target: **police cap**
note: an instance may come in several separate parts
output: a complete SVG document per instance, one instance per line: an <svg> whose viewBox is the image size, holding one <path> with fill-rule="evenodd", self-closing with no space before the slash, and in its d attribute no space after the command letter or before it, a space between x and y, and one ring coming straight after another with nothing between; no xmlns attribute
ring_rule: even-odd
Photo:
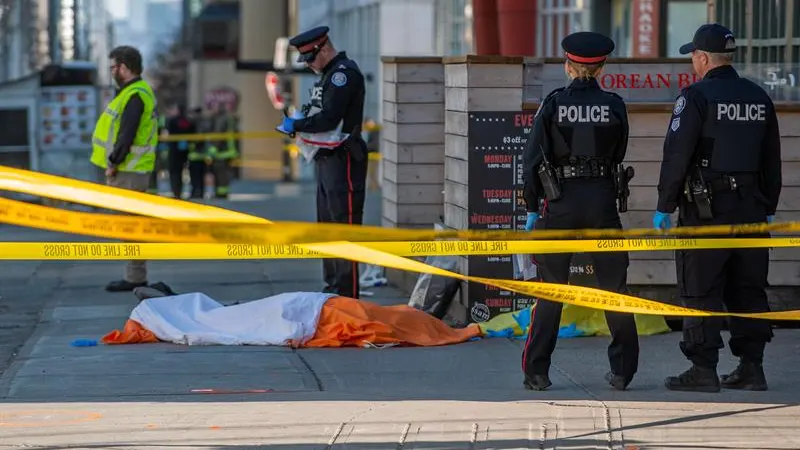
<svg viewBox="0 0 800 450"><path fill-rule="evenodd" d="M577 32L569 35L564 38L561 43L562 47L566 53L566 58L576 63L587 64L598 64L604 62L609 54L615 49L615 44L610 38L602 34L594 32Z"/></svg>
<svg viewBox="0 0 800 450"><path fill-rule="evenodd" d="M298 62L309 62L313 61L319 51L328 40L329 27L325 26L320 26L299 34L293 37L289 40L289 44L297 49L300 54L298 58Z"/></svg>
<svg viewBox="0 0 800 450"><path fill-rule="evenodd" d="M679 52L682 54L687 54L697 50L713 53L726 53L735 52L736 48L735 38L731 30L717 23L712 23L703 25L697 30L692 41L680 47Z"/></svg>

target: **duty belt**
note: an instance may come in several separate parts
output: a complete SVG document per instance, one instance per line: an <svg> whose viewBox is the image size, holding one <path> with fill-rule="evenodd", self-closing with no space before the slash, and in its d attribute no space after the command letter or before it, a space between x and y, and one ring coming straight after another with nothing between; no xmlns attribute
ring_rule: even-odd
<svg viewBox="0 0 800 450"><path fill-rule="evenodd" d="M589 161L575 165L562 165L555 168L556 174L558 178L566 179L575 178L606 178L610 176L611 172L608 163L600 161Z"/></svg>
<svg viewBox="0 0 800 450"><path fill-rule="evenodd" d="M750 174L742 174L738 175L723 175L722 177L711 180L707 182L709 187L712 192L729 191L736 191L741 187L750 185L755 183L756 177Z"/></svg>

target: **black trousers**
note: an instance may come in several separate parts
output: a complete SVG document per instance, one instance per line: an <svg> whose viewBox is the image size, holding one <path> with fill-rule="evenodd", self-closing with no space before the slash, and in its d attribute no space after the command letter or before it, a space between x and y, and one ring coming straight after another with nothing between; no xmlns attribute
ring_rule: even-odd
<svg viewBox="0 0 800 450"><path fill-rule="evenodd" d="M562 198L555 202L548 203L542 216L536 224L536 229L549 229L622 228L616 205L613 181L609 179L573 179L562 181ZM539 299L534 309L531 326L522 357L523 370L526 376L539 375L548 375L551 364L551 356L556 346L563 304ZM639 349L638 334L633 314L610 312L604 312L612 339L608 349L608 355L611 371L630 380L638 370ZM627 294L627 272L629 261L627 252L591 253L600 289ZM535 256L543 282L568 284L569 270L572 254L559 253Z"/></svg>
<svg viewBox="0 0 800 450"><path fill-rule="evenodd" d="M317 221L322 222L361 225L363 221L367 167L367 157L355 157L345 149L338 149L317 157L316 166L318 183L317 196ZM359 277L358 262L342 259L330 259L323 259L323 275L326 286L323 291L353 298L359 298Z"/></svg>
<svg viewBox="0 0 800 450"><path fill-rule="evenodd" d="M769 262L769 248L755 249L732 249L676 251L676 267L679 293L683 305L691 308L714 311L743 312L768 312L769 308L766 292ZM690 204L681 204L679 225L687 226L717 224L757 223L766 221L765 206L753 189L742 188L739 192L715 192L712 211L715 219L702 222L697 216L696 206ZM696 365L715 368L719 359L719 349L724 347L721 335L725 317L686 317L683 322L683 339L679 346L686 357ZM730 317L729 322L731 352L742 360L760 363L763 359L764 349L773 336L770 321ZM770 237L766 234L748 237Z"/></svg>
<svg viewBox="0 0 800 450"><path fill-rule="evenodd" d="M191 188L191 198L203 198L205 189L205 176L207 168L206 162L203 160L198 160L196 161L189 161L189 169Z"/></svg>
<svg viewBox="0 0 800 450"><path fill-rule="evenodd" d="M171 189L175 198L180 199L183 191L183 170L187 162L188 155L188 151L181 151L175 146L170 146L168 156L168 167Z"/></svg>
<svg viewBox="0 0 800 450"><path fill-rule="evenodd" d="M227 198L230 192L229 188L232 175L232 169L230 160L225 159L223 160L215 159L210 168L214 177L214 184L215 196L219 198Z"/></svg>

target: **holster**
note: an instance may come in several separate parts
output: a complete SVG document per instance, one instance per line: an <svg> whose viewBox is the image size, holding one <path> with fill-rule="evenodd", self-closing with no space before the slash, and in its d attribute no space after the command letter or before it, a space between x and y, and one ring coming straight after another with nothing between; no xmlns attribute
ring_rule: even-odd
<svg viewBox="0 0 800 450"><path fill-rule="evenodd" d="M620 163L614 167L613 174L618 204L618 211L622 213L627 212L628 208L628 199L630 195L629 183L635 174L633 167L629 166L626 168Z"/></svg>

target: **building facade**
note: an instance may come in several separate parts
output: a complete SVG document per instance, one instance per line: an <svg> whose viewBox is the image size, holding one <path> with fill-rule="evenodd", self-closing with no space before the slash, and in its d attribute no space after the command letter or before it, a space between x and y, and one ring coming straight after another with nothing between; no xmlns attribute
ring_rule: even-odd
<svg viewBox="0 0 800 450"><path fill-rule="evenodd" d="M739 49L734 57L738 70L745 75L761 83L770 93L773 98L782 101L800 101L800 14L800 0L709 0L709 16L732 29L736 36Z"/></svg>
<svg viewBox="0 0 800 450"><path fill-rule="evenodd" d="M40 69L48 64L75 61L88 61L94 63L100 68L106 68L111 39L111 19L102 0L0 0L0 82L22 78ZM110 77L107 70L100 70L98 74L101 84L110 83Z"/></svg>
<svg viewBox="0 0 800 450"><path fill-rule="evenodd" d="M537 33L536 43L537 55L547 57L564 55L559 42L568 34L580 31L597 31L609 35L617 45L614 53L615 57L641 57L645 58L668 57L679 57L678 48L691 39L696 29L707 21L707 0L540 0L536 13Z"/></svg>
<svg viewBox="0 0 800 450"><path fill-rule="evenodd" d="M472 0L295 0L296 30L301 31L325 24L331 28L331 39L336 48L344 51L359 64L366 77L365 117L381 120L382 76L381 56L442 56L472 53ZM309 102L310 91L316 76L301 76L297 84L299 91L295 94L299 104Z"/></svg>
<svg viewBox="0 0 800 450"><path fill-rule="evenodd" d="M739 63L752 64L769 64L774 65L797 64L800 60L800 0L711 0L709 5L710 13L715 20L728 26L737 35L737 44L742 51L737 52L736 59Z"/></svg>

